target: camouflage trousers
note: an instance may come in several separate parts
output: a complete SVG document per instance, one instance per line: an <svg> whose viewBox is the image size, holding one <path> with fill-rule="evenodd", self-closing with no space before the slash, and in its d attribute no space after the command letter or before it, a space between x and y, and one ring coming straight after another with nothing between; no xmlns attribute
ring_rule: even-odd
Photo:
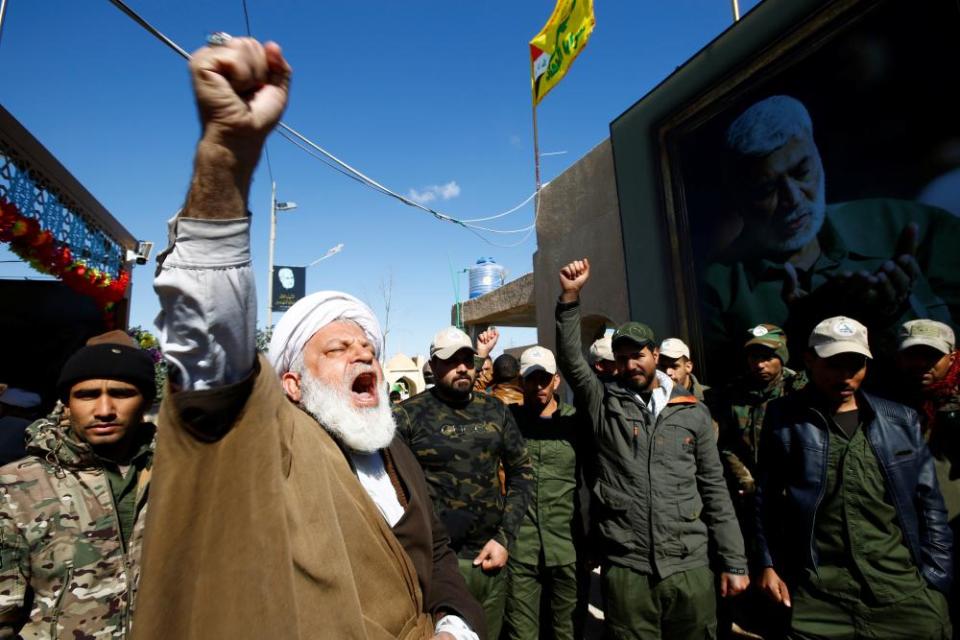
<svg viewBox="0 0 960 640"><path fill-rule="evenodd" d="M706 566L677 573L663 579L616 565L608 565L603 568L602 583L605 607L605 637L611 640L710 640L716 639L717 617L713 572Z"/></svg>
<svg viewBox="0 0 960 640"><path fill-rule="evenodd" d="M469 591L483 607L486 617L488 637L491 640L498 640L503 622L507 591L507 572L506 568L493 572L485 572L481 568L473 566L472 560L458 558L459 569L465 580Z"/></svg>
<svg viewBox="0 0 960 640"><path fill-rule="evenodd" d="M792 612L789 631L786 637L790 640L848 640L902 638L914 640L949 640L952 636L952 628L949 619L947 600L944 595L929 587L898 602L883 606L870 606L864 603L844 601L817 593L801 584L794 588L792 595Z"/></svg>
<svg viewBox="0 0 960 640"><path fill-rule="evenodd" d="M506 640L537 640L541 637L540 620L543 586L547 589L549 596L548 603L552 633L546 635L557 640L574 640L577 636L577 620L580 589L582 582L579 578L576 563L552 567L537 566L510 560L508 566L508 585L506 605Z"/></svg>

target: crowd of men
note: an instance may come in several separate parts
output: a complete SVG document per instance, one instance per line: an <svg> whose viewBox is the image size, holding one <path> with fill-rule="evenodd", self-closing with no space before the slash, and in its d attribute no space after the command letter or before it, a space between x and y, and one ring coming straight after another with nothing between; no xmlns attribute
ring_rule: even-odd
<svg viewBox="0 0 960 640"><path fill-rule="evenodd" d="M169 388L154 425L144 419L155 395L153 362L121 331L95 337L66 361L57 383L58 409L25 427L24 452L0 469L0 638L388 638L453 640L583 638L591 570L600 567L604 633L611 638L952 638L953 532L960 509L959 362L953 330L946 323L921 319L901 324L893 388L867 390L873 354L867 326L843 315L822 318L804 338L803 372L792 370L784 328L759 317L742 339L733 377L704 387L689 346L676 336L659 341L650 326L630 320L583 350L579 295L592 276L588 259L574 260L559 270L555 352L541 345L490 360L499 336L493 328L473 339L455 326L439 330L429 347L432 387L397 403L381 371L382 331L370 307L347 293L320 290L297 302L277 324L267 354L257 354L247 195L263 144L287 104L290 70L277 44L232 38L194 53L190 65L202 126L186 205L170 223L170 247L158 258L159 334L170 372ZM25 405L35 400L4 389L0 404Z"/></svg>

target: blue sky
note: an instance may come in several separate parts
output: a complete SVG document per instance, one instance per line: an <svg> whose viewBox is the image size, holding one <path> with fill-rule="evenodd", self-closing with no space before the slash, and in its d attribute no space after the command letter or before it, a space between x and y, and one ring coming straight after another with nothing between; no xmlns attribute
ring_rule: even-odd
<svg viewBox="0 0 960 640"><path fill-rule="evenodd" d="M431 205L462 219L504 212L528 197L534 188L528 43L552 13L553 0L318 2L314 0L246 0L254 36L279 42L294 68L293 94L284 121L333 153L399 193L436 193ZM164 246L166 221L180 206L189 180L192 154L199 132L184 61L105 0L9 0L0 48L4 72L0 100L136 237ZM455 292L451 273L468 266L481 256L491 256L515 277L531 271L535 235L513 248L494 247L467 231L389 199L337 174L277 135L268 144L279 199L298 202L296 211L279 214L276 264L305 265L342 242L343 252L308 270L307 291L333 288L355 293L383 315L382 282L393 281L387 352L424 353L434 332L448 323ZM730 0L595 0L597 25L588 45L567 76L543 101L538 110L541 153L566 152L541 158L544 181L554 178L609 135L608 124L732 23ZM206 33L221 30L238 35L245 33L242 0L128 0L131 7L189 52L202 44ZM265 322L270 186L266 163L261 161L250 198L254 219L253 250L260 302L259 323ZM152 327L158 307L152 288L152 265L135 268L131 323ZM524 228L533 222L532 203L494 224L502 229ZM524 344L536 338L533 330L506 331L501 346ZM27 266L0 262L0 277L36 276ZM484 234L494 242L514 245L522 236ZM467 296L467 275L457 273L461 297ZM741 0L742 13L758 2ZM12 258L1 246L0 261Z"/></svg>

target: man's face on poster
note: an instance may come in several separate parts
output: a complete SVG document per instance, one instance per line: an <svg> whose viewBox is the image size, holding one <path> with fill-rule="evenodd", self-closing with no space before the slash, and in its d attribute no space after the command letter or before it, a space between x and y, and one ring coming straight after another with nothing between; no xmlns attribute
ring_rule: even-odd
<svg viewBox="0 0 960 640"><path fill-rule="evenodd" d="M805 135L791 138L782 146L765 156L741 159L738 196L745 232L749 233L762 250L772 253L795 252L813 240L823 224L826 212L824 175L819 151L811 137Z"/></svg>
<svg viewBox="0 0 960 640"><path fill-rule="evenodd" d="M280 268L277 273L280 283L284 289L292 289L295 284L295 276L292 270L288 268Z"/></svg>

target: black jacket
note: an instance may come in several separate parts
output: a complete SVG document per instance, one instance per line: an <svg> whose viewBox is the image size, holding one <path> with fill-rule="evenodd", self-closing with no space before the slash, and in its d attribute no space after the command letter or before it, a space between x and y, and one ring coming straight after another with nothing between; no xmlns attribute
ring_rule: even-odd
<svg viewBox="0 0 960 640"><path fill-rule="evenodd" d="M805 567L816 568L818 560L813 535L816 512L824 496L828 455L828 421L815 407L810 392L805 391L770 402L761 432L756 506L757 534L754 559L759 568L772 566L788 580ZM953 537L947 522L947 514L937 481L932 457L921 435L917 413L905 406L861 392L858 398L863 423L868 425L866 435L884 474L888 493L896 510L905 541L918 568L928 583L940 591L948 593L952 578L951 556Z"/></svg>

